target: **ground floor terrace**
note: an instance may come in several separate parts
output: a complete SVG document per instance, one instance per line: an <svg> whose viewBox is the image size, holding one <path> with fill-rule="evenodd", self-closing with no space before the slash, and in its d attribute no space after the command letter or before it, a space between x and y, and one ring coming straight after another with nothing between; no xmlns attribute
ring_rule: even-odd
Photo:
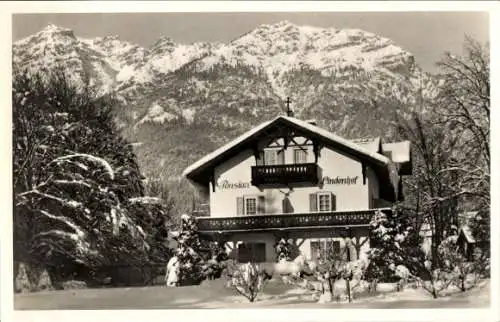
<svg viewBox="0 0 500 322"><path fill-rule="evenodd" d="M213 240L223 245L230 258L242 262L273 262L277 260L276 246L281 239L288 242L291 260L302 254L307 260L313 261L327 254L337 254L347 260L354 260L366 257L367 252L370 248L370 222L377 211L390 212L389 208L358 211L343 211L294 214L223 217L207 217L198 219L198 227L201 235L205 238Z"/></svg>

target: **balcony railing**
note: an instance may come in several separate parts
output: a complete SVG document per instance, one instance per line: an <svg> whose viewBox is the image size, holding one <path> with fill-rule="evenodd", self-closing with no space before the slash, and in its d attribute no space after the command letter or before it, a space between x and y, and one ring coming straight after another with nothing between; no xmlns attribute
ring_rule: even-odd
<svg viewBox="0 0 500 322"><path fill-rule="evenodd" d="M386 212L391 211L388 207L383 209L375 209L358 211L315 213L287 214L271 215L261 215L251 216L198 218L198 228L200 232L220 232L243 231L255 231L276 230L309 228L325 228L339 226L368 226L373 216L377 210Z"/></svg>
<svg viewBox="0 0 500 322"><path fill-rule="evenodd" d="M316 184L319 182L319 169L317 163L306 163L302 164L269 165L252 166L252 184L258 186L258 185L273 184L309 183Z"/></svg>

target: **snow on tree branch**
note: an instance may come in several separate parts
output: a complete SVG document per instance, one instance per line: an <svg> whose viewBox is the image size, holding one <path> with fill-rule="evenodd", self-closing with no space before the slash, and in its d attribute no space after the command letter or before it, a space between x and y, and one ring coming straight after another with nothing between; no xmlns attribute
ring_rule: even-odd
<svg viewBox="0 0 500 322"><path fill-rule="evenodd" d="M93 164L102 168L108 176L108 179L113 180L114 180L114 173L113 169L109 163L105 160L99 157L87 154L83 154L79 154L69 155L57 158L50 163L54 163L59 164L69 160L69 161L73 159L82 159L90 162Z"/></svg>

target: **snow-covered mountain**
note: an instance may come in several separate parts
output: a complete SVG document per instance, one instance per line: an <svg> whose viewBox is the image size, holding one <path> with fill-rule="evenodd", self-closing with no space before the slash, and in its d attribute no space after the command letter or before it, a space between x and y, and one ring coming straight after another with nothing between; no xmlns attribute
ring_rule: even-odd
<svg viewBox="0 0 500 322"><path fill-rule="evenodd" d="M391 122L395 114L404 115L419 107L419 99L436 95L436 82L433 77L423 72L415 62L413 55L388 39L362 30L300 26L284 21L274 24L261 26L227 43L204 43L180 44L165 36L146 49L122 40L115 36L92 39L80 39L70 30L52 25L29 37L18 41L13 46L13 63L22 68L49 69L57 67L67 71L77 81L86 81L100 89L102 93L114 91L123 102L116 110L117 121L127 138L134 142L139 159L145 172L164 171L160 175L175 179L187 164L249 128L284 111L284 99L289 95L297 118L315 118L320 125L348 138L367 136L393 137Z"/></svg>

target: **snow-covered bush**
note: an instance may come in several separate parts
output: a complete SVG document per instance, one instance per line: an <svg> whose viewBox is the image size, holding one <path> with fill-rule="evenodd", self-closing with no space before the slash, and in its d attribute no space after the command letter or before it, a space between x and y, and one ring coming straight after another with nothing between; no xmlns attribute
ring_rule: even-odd
<svg viewBox="0 0 500 322"><path fill-rule="evenodd" d="M224 269L226 268L226 260L229 258L224 248L223 243L219 243L215 241L208 242L208 248L210 249L209 258L205 260L202 267L203 273L203 277L207 279L213 279L220 278Z"/></svg>
<svg viewBox="0 0 500 322"><path fill-rule="evenodd" d="M244 296L252 303L262 291L264 286L263 278L261 274L259 274L259 266L255 263L250 262L245 264L238 266L232 271L230 279L232 287L240 294Z"/></svg>
<svg viewBox="0 0 500 322"><path fill-rule="evenodd" d="M450 285L451 281L450 270L446 267L442 267L432 262L429 256L425 253L421 247L421 237L413 228L402 214L400 209L396 208L390 213L386 213L378 212L371 221L372 235L372 248L369 252L369 257L370 263L364 277L369 281L384 279L390 279L399 280L399 290L410 280L418 280L419 284L435 298Z"/></svg>
<svg viewBox="0 0 500 322"><path fill-rule="evenodd" d="M391 282L402 279L395 274L395 268L402 264L407 269L412 276L419 276L425 270L422 264L425 258L425 254L420 246L421 242L421 238L416 230L412 227L404 216L399 208L394 208L392 212L388 213L378 211L372 219L370 224L371 228L371 248L368 254L369 263L366 271L364 277L368 282L377 283L378 281Z"/></svg>
<svg viewBox="0 0 500 322"><path fill-rule="evenodd" d="M278 262L284 260L288 261L291 259L290 256L291 253L290 246L289 242L283 238L281 238L278 242L275 247L276 248L277 260Z"/></svg>
<svg viewBox="0 0 500 322"><path fill-rule="evenodd" d="M428 259L423 263L426 269L426 273L423 278L420 279L420 284L422 288L431 294L434 299L438 298L441 293L447 289L453 280L448 270L437 267L432 265L432 262Z"/></svg>
<svg viewBox="0 0 500 322"><path fill-rule="evenodd" d="M334 289L335 282L350 275L347 272L348 269L346 267L347 263L343 255L336 253L333 249L329 249L321 256L314 272L315 276L321 283L322 293L325 293L325 289L331 294L331 298L334 298L334 294L335 288Z"/></svg>
<svg viewBox="0 0 500 322"><path fill-rule="evenodd" d="M368 266L368 261L364 259L358 259L358 260L346 262L343 266L342 271L342 277L346 283L346 289L348 301L351 302L354 297L355 293L357 293L363 289L363 279L365 275L365 272Z"/></svg>
<svg viewBox="0 0 500 322"><path fill-rule="evenodd" d="M479 261L478 258L474 258L474 260L470 261L466 258L456 243L458 236L456 235L452 235L445 239L441 244L438 249L441 261L442 261L444 269L448 272L448 278L452 281L450 282L462 291L465 291L475 286L479 280L483 271L484 262Z"/></svg>
<svg viewBox="0 0 500 322"><path fill-rule="evenodd" d="M203 278L202 270L203 260L199 253L201 243L198 234L198 230L196 220L197 219L184 213L181 217L181 226L177 236L174 237L178 245L175 254L179 261L179 282L181 285L192 284L199 284Z"/></svg>

